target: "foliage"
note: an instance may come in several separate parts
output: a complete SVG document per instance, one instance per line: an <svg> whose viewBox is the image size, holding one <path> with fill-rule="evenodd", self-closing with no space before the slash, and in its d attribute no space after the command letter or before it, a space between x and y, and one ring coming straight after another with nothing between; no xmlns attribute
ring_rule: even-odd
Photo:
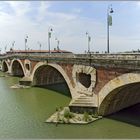
<svg viewBox="0 0 140 140"><path fill-rule="evenodd" d="M94 114L92 114L93 119L94 118L98 118L98 111L96 109Z"/></svg>
<svg viewBox="0 0 140 140"><path fill-rule="evenodd" d="M93 119L94 118L98 118L98 114L96 113L94 114L92 114Z"/></svg>
<svg viewBox="0 0 140 140"><path fill-rule="evenodd" d="M74 115L72 112L71 113L69 108L65 108L64 111L64 117L68 119L75 117L74 116Z"/></svg>
<svg viewBox="0 0 140 140"><path fill-rule="evenodd" d="M87 113L89 112L84 112L83 116L83 120L86 122L91 121L91 118L89 114Z"/></svg>
<svg viewBox="0 0 140 140"><path fill-rule="evenodd" d="M63 107L60 107L61 112L63 109Z"/></svg>
<svg viewBox="0 0 140 140"><path fill-rule="evenodd" d="M57 106L56 108L56 112L59 110Z"/></svg>
<svg viewBox="0 0 140 140"><path fill-rule="evenodd" d="M58 107L60 108L56 107L56 113L58 111L62 111L63 109L63 107Z"/></svg>

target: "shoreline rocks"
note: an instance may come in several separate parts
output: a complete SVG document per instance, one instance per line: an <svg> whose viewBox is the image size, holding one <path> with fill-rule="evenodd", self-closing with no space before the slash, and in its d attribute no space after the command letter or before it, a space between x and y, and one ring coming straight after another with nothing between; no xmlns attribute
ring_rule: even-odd
<svg viewBox="0 0 140 140"><path fill-rule="evenodd" d="M16 84L10 87L10 88L14 89L25 88L30 88L30 86L20 85L21 84Z"/></svg>
<svg viewBox="0 0 140 140"><path fill-rule="evenodd" d="M56 110L56 112L49 117L45 122L49 123L62 124L87 124L93 122L102 118L102 116L97 116L86 114L88 113L81 114L70 112L68 107L65 107L60 110Z"/></svg>

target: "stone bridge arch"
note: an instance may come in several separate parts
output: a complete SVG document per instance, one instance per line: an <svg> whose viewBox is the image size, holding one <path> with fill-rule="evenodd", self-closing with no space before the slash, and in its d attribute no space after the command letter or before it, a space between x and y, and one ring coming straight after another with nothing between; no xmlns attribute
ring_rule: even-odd
<svg viewBox="0 0 140 140"><path fill-rule="evenodd" d="M99 114L104 116L113 113L130 106L135 104L140 103L140 74L136 73L128 73L117 77L107 83L100 91L98 95L98 103L99 109L98 107Z"/></svg>
<svg viewBox="0 0 140 140"><path fill-rule="evenodd" d="M10 68L10 72L13 76L17 76L22 77L26 75L25 69L21 61L22 60L17 59L13 59L10 66L11 70Z"/></svg>
<svg viewBox="0 0 140 140"><path fill-rule="evenodd" d="M36 84L35 81L36 83L35 79L35 75L38 70L44 67L46 67L46 71L48 66L49 68L50 66L50 68L51 71L50 71L49 72L51 75L51 72L52 71L54 70L56 72L58 72L56 73L60 75L58 76L62 76L62 77L65 81L68 87L71 94L72 98L77 95L73 93L75 93L69 78L64 70L60 65L51 63L43 62L38 62L35 66L32 72L31 77L32 85L35 85Z"/></svg>
<svg viewBox="0 0 140 140"><path fill-rule="evenodd" d="M3 61L2 62L2 71L4 72L8 72L9 70L9 65L7 61L5 60Z"/></svg>

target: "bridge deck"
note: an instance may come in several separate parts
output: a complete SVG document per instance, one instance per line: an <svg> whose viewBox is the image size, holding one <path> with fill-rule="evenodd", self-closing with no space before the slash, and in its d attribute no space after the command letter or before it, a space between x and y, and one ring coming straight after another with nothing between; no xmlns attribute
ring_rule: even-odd
<svg viewBox="0 0 140 140"><path fill-rule="evenodd" d="M89 55L91 54L86 54L80 55L80 54L64 55L41 55L26 55L12 54L10 55L0 56L0 60L9 59L28 59L34 61L46 61L49 63L54 63L73 64L88 65L96 67L113 68L119 68L135 70L140 70L140 54L104 54L95 54Z"/></svg>

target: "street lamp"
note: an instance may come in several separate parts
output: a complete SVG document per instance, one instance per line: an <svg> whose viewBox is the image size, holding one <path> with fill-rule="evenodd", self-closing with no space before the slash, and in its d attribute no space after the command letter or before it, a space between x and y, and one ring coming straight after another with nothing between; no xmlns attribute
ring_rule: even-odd
<svg viewBox="0 0 140 140"><path fill-rule="evenodd" d="M110 14L114 12L111 6L113 5L109 5L107 11L107 53L109 53L110 52L109 47L109 26L112 26L112 16Z"/></svg>
<svg viewBox="0 0 140 140"><path fill-rule="evenodd" d="M53 30L54 29L50 28L48 30L48 42L49 54L51 53L50 48L50 42L51 34Z"/></svg>
<svg viewBox="0 0 140 140"><path fill-rule="evenodd" d="M60 41L56 38L55 39L57 42L57 50L60 50L59 45Z"/></svg>
<svg viewBox="0 0 140 140"><path fill-rule="evenodd" d="M26 36L25 39L25 52L27 47L27 42L28 36Z"/></svg>
<svg viewBox="0 0 140 140"><path fill-rule="evenodd" d="M7 45L5 47L5 52L6 54ZM12 49L12 51L13 51L13 50Z"/></svg>
<svg viewBox="0 0 140 140"><path fill-rule="evenodd" d="M12 49L14 50L15 41L13 41L12 44Z"/></svg>
<svg viewBox="0 0 140 140"><path fill-rule="evenodd" d="M38 41L40 52L41 50L41 46L42 46L40 42Z"/></svg>
<svg viewBox="0 0 140 140"><path fill-rule="evenodd" d="M86 34L88 41L88 53L90 53L90 45L91 37L90 37L88 32L86 32Z"/></svg>

